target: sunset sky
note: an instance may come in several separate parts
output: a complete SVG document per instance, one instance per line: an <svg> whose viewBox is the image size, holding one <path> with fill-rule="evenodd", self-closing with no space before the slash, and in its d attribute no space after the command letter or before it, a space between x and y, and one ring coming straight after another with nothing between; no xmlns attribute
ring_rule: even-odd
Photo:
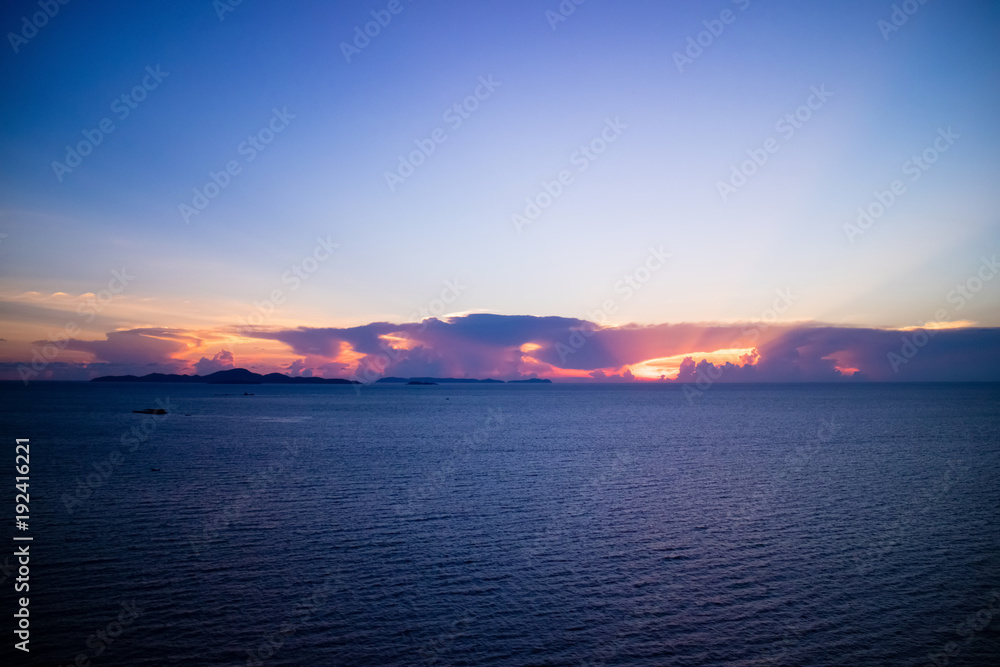
<svg viewBox="0 0 1000 667"><path fill-rule="evenodd" d="M36 2L16 0L2 9L2 110L0 178L0 380L86 379L106 374L203 373L230 367L373 380L383 375L610 380L688 380L721 367L729 380L1000 380L1000 125L1000 7L994 3L846 0L832 3L744 0L701 2L544 0L320 2L69 2L47 17Z"/></svg>

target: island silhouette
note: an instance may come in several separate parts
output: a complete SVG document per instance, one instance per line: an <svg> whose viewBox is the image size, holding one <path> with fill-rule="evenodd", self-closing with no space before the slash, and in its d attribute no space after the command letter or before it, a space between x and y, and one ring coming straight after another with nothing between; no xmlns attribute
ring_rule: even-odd
<svg viewBox="0 0 1000 667"><path fill-rule="evenodd" d="M205 376L173 374L153 373L142 376L129 375L119 376L104 376L92 379L91 382L186 383L225 384L363 384L358 381L336 378L307 377L299 376L294 377L278 373L271 373L263 375L241 368L236 368L216 372Z"/></svg>
<svg viewBox="0 0 1000 667"><path fill-rule="evenodd" d="M404 384L426 384L459 383L502 384L506 382L489 378L485 379L465 378L447 378L425 377L397 377L392 376L377 379L374 384L391 384L395 383ZM552 380L546 379L533 378L524 380L509 380L505 383L541 383L551 384Z"/></svg>
<svg viewBox="0 0 1000 667"><path fill-rule="evenodd" d="M231 384L364 384L360 381L337 378L290 376L275 372L263 375L241 368L235 368L216 372L205 376L197 375L153 373L141 376L130 375L114 376L103 376L92 379L91 382L148 383ZM504 384L502 380L488 379L413 377L406 378L396 377L387 377L377 380L375 384L426 384L461 383ZM550 379L531 378L523 380L511 380L507 383L527 383L552 384Z"/></svg>

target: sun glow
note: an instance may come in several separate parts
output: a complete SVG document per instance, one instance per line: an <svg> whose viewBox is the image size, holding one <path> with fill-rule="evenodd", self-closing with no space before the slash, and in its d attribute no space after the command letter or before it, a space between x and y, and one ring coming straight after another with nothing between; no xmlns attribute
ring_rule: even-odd
<svg viewBox="0 0 1000 667"><path fill-rule="evenodd" d="M384 334L379 336L379 339L385 341L392 350L410 350L415 348L418 343L411 339L400 333L395 333L391 334Z"/></svg>
<svg viewBox="0 0 1000 667"><path fill-rule="evenodd" d="M954 321L930 321L922 325L904 327L895 329L899 331L913 331L921 329L926 330L940 330L964 328L972 327L976 326L976 322L967 320L956 320Z"/></svg>
<svg viewBox="0 0 1000 667"><path fill-rule="evenodd" d="M692 352L660 358L647 360L639 363L627 366L621 370L629 370L639 380L658 380L662 378L675 379L678 375L681 364L685 358L691 357L695 363L705 360L716 365L723 364L727 362L742 366L756 363L756 348L730 348L707 352Z"/></svg>

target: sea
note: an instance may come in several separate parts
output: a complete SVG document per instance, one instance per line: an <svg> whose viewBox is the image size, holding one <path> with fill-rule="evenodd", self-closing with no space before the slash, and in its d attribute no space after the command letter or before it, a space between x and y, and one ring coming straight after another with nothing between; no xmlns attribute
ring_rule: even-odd
<svg viewBox="0 0 1000 667"><path fill-rule="evenodd" d="M6 533L2 564L5 665L237 666L474 665L816 665L1000 665L1000 384L813 384L779 385L562 384L301 386L56 383L0 384L0 430L4 437ZM16 439L31 448L26 520L16 519ZM29 652L14 648L26 624ZM14 552L27 546L27 575ZM165 416L134 413L163 407Z"/></svg>

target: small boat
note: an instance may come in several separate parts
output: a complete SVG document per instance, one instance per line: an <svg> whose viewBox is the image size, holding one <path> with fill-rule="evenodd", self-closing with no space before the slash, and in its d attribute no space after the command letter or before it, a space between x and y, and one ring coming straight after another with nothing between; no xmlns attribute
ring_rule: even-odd
<svg viewBox="0 0 1000 667"><path fill-rule="evenodd" d="M132 413L142 414L146 414L163 415L167 414L167 410L160 408L146 408L148 409L137 410L133 410Z"/></svg>

